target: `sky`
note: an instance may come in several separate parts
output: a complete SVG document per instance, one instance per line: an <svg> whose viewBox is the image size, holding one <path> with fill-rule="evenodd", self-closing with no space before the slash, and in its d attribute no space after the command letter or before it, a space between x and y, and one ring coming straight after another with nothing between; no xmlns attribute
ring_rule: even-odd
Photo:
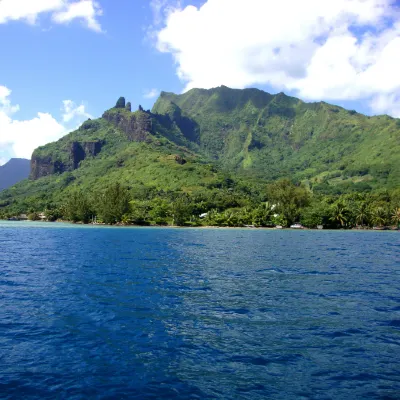
<svg viewBox="0 0 400 400"><path fill-rule="evenodd" d="M36 147L58 139L76 128L88 118L97 118L121 96L132 102L133 109L140 105L149 110L161 91L181 93L196 87L209 88L223 85L235 88L255 87L273 93L283 92L306 101L325 101L370 115L385 114L400 118L400 0L113 0L0 0L0 166L13 157L29 158Z"/></svg>

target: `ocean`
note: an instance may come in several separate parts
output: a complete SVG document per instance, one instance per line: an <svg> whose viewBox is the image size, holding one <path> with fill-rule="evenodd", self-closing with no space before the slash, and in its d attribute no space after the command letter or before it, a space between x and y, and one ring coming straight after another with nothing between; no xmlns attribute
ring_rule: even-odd
<svg viewBox="0 0 400 400"><path fill-rule="evenodd" d="M233 229L126 228L26 222L1 222L0 227L0 399L347 399L400 399L400 236L398 232L312 231Z"/></svg>

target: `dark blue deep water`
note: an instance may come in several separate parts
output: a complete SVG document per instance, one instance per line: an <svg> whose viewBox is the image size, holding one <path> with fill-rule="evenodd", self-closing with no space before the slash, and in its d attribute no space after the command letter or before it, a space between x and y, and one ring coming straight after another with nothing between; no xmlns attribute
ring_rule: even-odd
<svg viewBox="0 0 400 400"><path fill-rule="evenodd" d="M67 225L2 223L0 229L0 399L81 399L85 398L104 399L392 399L400 399L400 234L395 232L281 231L226 229L177 229L77 227Z"/></svg>

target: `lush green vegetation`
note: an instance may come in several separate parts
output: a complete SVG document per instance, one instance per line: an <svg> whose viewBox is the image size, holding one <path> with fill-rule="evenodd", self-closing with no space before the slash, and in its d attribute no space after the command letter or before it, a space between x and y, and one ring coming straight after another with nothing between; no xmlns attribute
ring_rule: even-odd
<svg viewBox="0 0 400 400"><path fill-rule="evenodd" d="M201 150L218 162L222 167L251 179L269 181L288 176L309 186L316 192L327 194L337 194L353 192L368 192L381 187L394 188L400 186L400 120L385 116L370 117L322 102L316 103L305 103L300 100L281 93L272 95L256 89L235 90L223 87L208 90L193 89L181 95L163 92L155 104L152 111L157 114L170 116L185 137L198 144Z"/></svg>
<svg viewBox="0 0 400 400"><path fill-rule="evenodd" d="M251 188L227 178L212 190L202 188L190 192L157 190L153 187L139 185L129 188L118 183L112 184L103 190L93 191L74 189L62 203L47 203L44 210L47 218L51 221L58 219L85 223L94 222L112 224L199 226L237 226L272 227L278 225L286 227L297 222L308 228L315 228L319 225L333 229L338 228L400 226L400 189L391 192L384 190L371 194L355 193L338 196L314 195L305 187L284 179L263 187ZM18 204L18 208L4 208L0 216L4 218L14 215L23 210L29 212L29 219L38 220L37 202L27 200L22 204Z"/></svg>
<svg viewBox="0 0 400 400"><path fill-rule="evenodd" d="M36 220L40 212L45 212L49 220L63 219L78 222L126 223L143 225L286 226L299 222L308 227L346 228L397 225L399 221L400 199L400 122L387 116L371 118L324 103L305 103L282 93L274 96L256 89L234 90L222 87L210 90L192 90L182 95L163 93L151 112L141 109L132 113L130 103L121 97L115 107L96 120L88 120L77 130L57 141L35 150L36 170L40 179L26 180L0 193L0 217L4 218L24 213Z"/></svg>

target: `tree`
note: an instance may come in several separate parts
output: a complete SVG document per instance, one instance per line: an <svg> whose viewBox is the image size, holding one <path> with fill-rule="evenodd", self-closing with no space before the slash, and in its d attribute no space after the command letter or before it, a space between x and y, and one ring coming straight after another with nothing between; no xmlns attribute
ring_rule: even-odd
<svg viewBox="0 0 400 400"><path fill-rule="evenodd" d="M57 220L58 218L62 217L62 214L60 210L55 208L51 208L53 209L46 209L45 212L44 212L48 221L53 222Z"/></svg>
<svg viewBox="0 0 400 400"><path fill-rule="evenodd" d="M97 208L100 217L105 223L109 224L113 224L122 221L123 216L129 211L129 194L127 189L118 183L115 183L106 189L104 193L101 195L99 197Z"/></svg>
<svg viewBox="0 0 400 400"><path fill-rule="evenodd" d="M252 221L253 225L258 226L267 226L272 225L272 221L274 213L272 209L272 205L268 202L264 202L266 203L263 203L258 207L253 210L252 217Z"/></svg>
<svg viewBox="0 0 400 400"><path fill-rule="evenodd" d="M301 224L309 228L316 228L319 224L325 227L329 227L332 223L332 211L331 207L327 202L323 200L313 201L310 206L306 208L302 211L301 220Z"/></svg>
<svg viewBox="0 0 400 400"><path fill-rule="evenodd" d="M87 197L83 192L79 191L75 191L70 195L63 211L64 215L63 216L68 220L74 222L79 222L88 223L92 217L93 213L90 203Z"/></svg>
<svg viewBox="0 0 400 400"><path fill-rule="evenodd" d="M372 215L372 219L373 223L377 226L385 226L388 221L388 213L386 208L382 206L377 206L373 211Z"/></svg>
<svg viewBox="0 0 400 400"><path fill-rule="evenodd" d="M115 108L125 108L125 99L124 97L120 97L117 102L115 106Z"/></svg>
<svg viewBox="0 0 400 400"><path fill-rule="evenodd" d="M300 210L308 205L310 201L310 194L307 189L302 186L297 186L287 179L283 179L267 186L267 193L269 198L276 206L277 213L282 215L289 225L293 224L300 217Z"/></svg>
<svg viewBox="0 0 400 400"><path fill-rule="evenodd" d="M157 224L158 225L167 225L168 223L168 217L170 216L171 212L171 208L169 203L165 200L159 198L155 198L151 203L151 209L149 212L149 216L153 223Z"/></svg>
<svg viewBox="0 0 400 400"><path fill-rule="evenodd" d="M132 108L131 110L131 102L127 102L126 106L125 107L127 111L131 112Z"/></svg>
<svg viewBox="0 0 400 400"><path fill-rule="evenodd" d="M175 199L172 204L172 208L171 212L173 220L173 225L182 226L189 219L192 214L193 207L190 200L187 195L182 195Z"/></svg>
<svg viewBox="0 0 400 400"><path fill-rule="evenodd" d="M335 222L341 226L342 228L348 226L348 225L350 218L350 212L345 203L341 201L337 201L334 205L333 204L331 221Z"/></svg>
<svg viewBox="0 0 400 400"><path fill-rule="evenodd" d="M400 227L400 207L396 208L393 211L391 220L396 224L399 229Z"/></svg>
<svg viewBox="0 0 400 400"><path fill-rule="evenodd" d="M369 217L369 210L368 203L364 201L360 201L362 202L359 202L355 209L355 217L356 223L361 225L362 227L366 223Z"/></svg>
<svg viewBox="0 0 400 400"><path fill-rule="evenodd" d="M149 214L150 206L149 201L131 201L130 204L130 210L126 222L132 223L138 225L148 225Z"/></svg>
<svg viewBox="0 0 400 400"><path fill-rule="evenodd" d="M38 213L37 212L33 212L28 215L28 219L32 221L39 221L40 219L40 217Z"/></svg>

